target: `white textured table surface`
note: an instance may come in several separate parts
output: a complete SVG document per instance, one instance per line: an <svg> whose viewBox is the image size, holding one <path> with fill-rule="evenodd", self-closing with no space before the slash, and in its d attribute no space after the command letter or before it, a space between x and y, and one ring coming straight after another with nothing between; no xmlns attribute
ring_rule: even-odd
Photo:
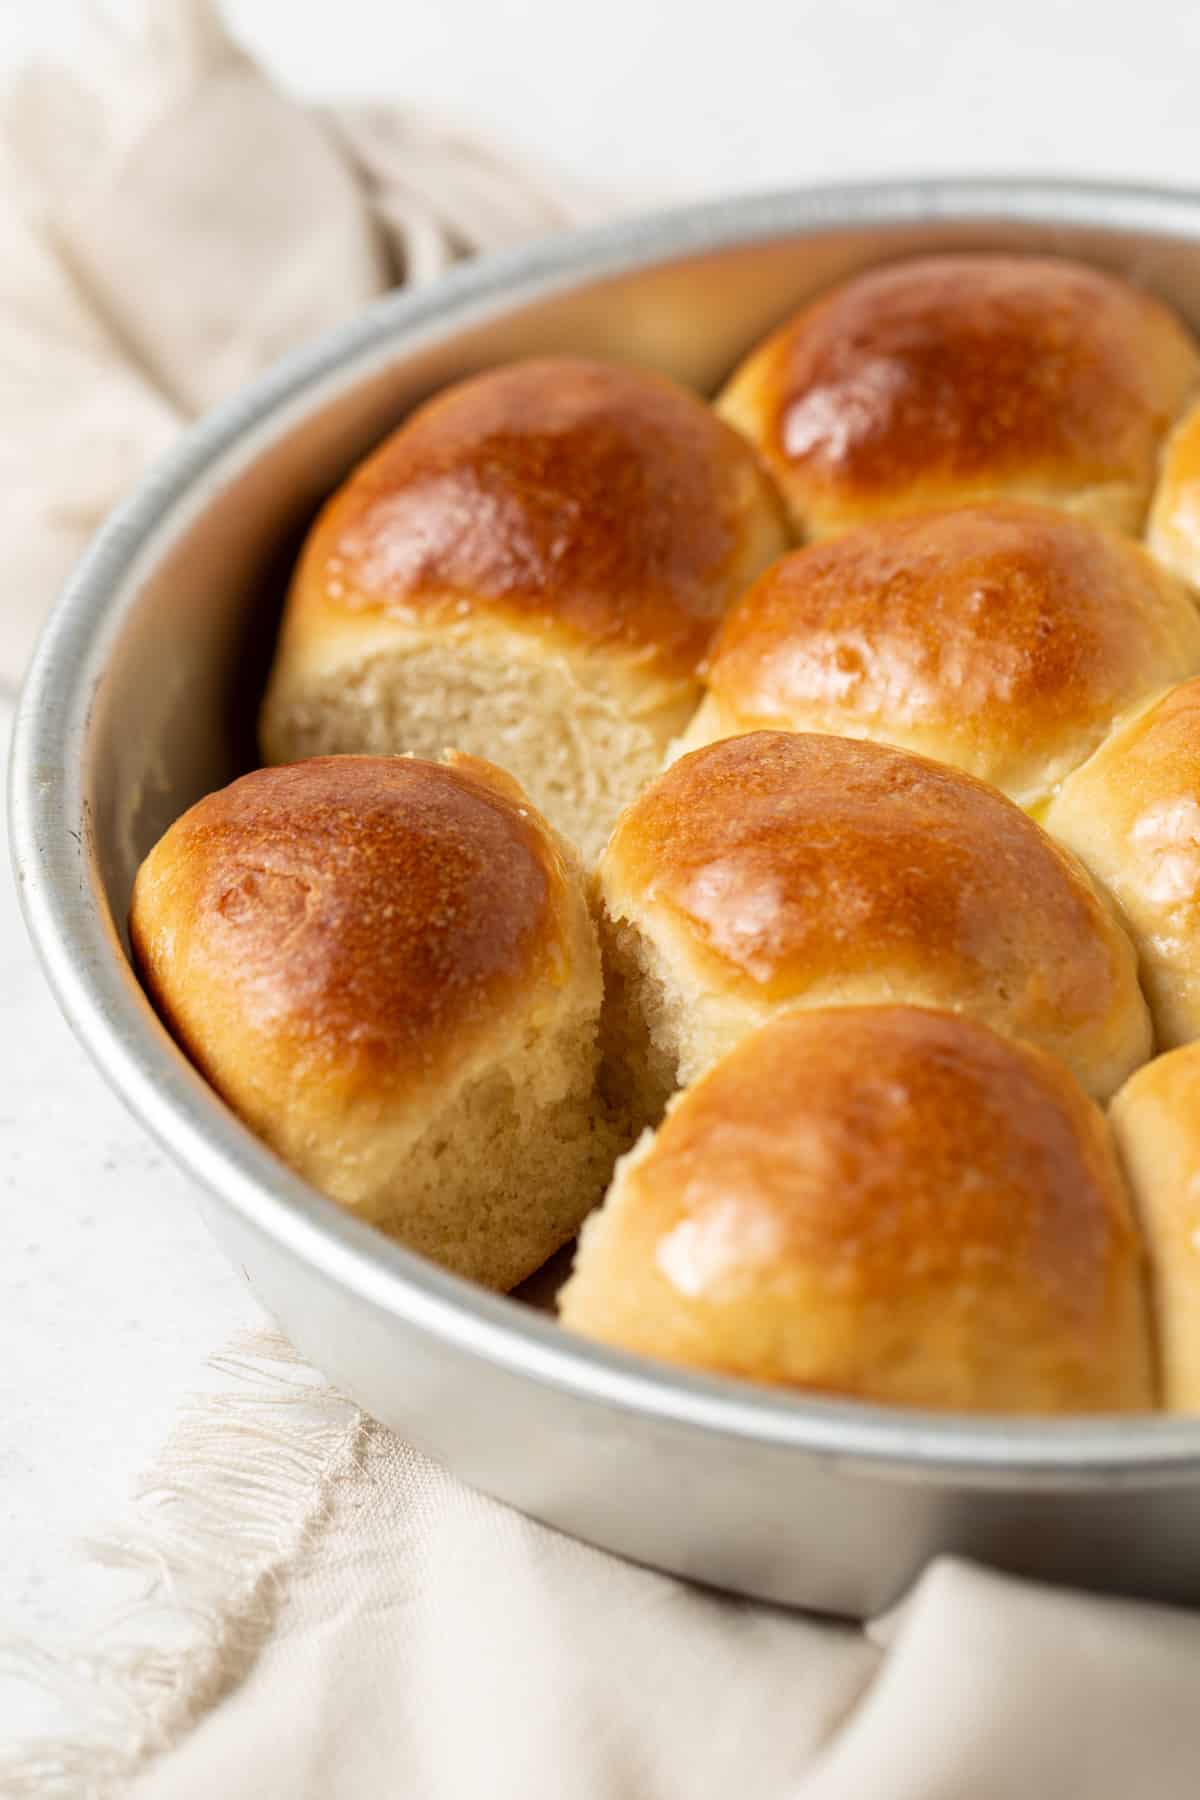
<svg viewBox="0 0 1200 1800"><path fill-rule="evenodd" d="M382 91L449 110L614 193L689 194L897 171L1043 170L1183 181L1200 177L1194 74L1200 65L1200 8L1159 0L1131 10L1099 0L1086 9L1058 0L1010 0L1005 6L916 0L897 10L883 0L744 0L732 11L683 0L612 0L587 10L552 0L412 0L401 9L348 0L331 9L281 0L230 0L229 17L289 82L307 91ZM71 1540L117 1512L132 1474L152 1457L183 1394L200 1382L204 1355L257 1314L248 1294L211 1245L189 1203L188 1187L110 1094L62 1023L27 950L5 863L0 884L0 1628L47 1634L84 1618L90 1599L65 1551ZM0 0L0 70L37 42L69 42L78 0ZM0 1736L31 1716L12 1690L0 1689Z"/></svg>
<svg viewBox="0 0 1200 1800"><path fill-rule="evenodd" d="M1181 181L1200 175L1195 81L1200 60L1200 8L1182 0L1144 0L1135 8L1109 0L906 0L747 0L707 6L694 0L607 0L588 6L560 0L407 0L400 6L353 0L326 7L307 0L223 0L226 15L248 44L291 86L313 93L371 92L429 105L498 134L538 158L616 193L689 195L883 173L1033 170ZM0 64L41 40L68 44L81 0L0 0ZM114 14L130 13L143 0L101 0Z"/></svg>
<svg viewBox="0 0 1200 1800"><path fill-rule="evenodd" d="M119 1515L131 1477L151 1461L183 1396L201 1385L204 1358L236 1329L261 1317L241 1279L222 1259L189 1201L189 1187L109 1091L62 1021L28 946L6 858L0 876L0 1637L14 1631L45 1637L85 1622L94 1602L79 1561L68 1554L73 1541ZM0 1683L0 1736L41 1717L36 1695ZM10 708L0 704L0 738L6 759Z"/></svg>

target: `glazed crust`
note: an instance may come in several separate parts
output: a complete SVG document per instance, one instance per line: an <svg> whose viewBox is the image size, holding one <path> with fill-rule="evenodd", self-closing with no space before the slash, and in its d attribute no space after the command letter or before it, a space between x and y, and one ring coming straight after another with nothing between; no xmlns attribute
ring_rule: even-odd
<svg viewBox="0 0 1200 1800"><path fill-rule="evenodd" d="M477 617L545 635L548 650L559 644L609 653L665 678L690 677L728 603L788 542L780 502L751 447L693 394L657 374L621 365L560 356L519 362L458 383L420 408L358 468L322 511L303 554L290 596L283 646L297 654L326 634L341 635L356 621L370 629L380 616L457 628Z"/></svg>
<svg viewBox="0 0 1200 1800"><path fill-rule="evenodd" d="M1190 1044L1156 1058L1127 1081L1112 1103L1110 1120L1131 1187L1149 1265L1152 1308L1161 1371L1162 1404L1167 1410L1200 1413L1200 1045Z"/></svg>
<svg viewBox="0 0 1200 1800"><path fill-rule="evenodd" d="M622 815L597 872L608 915L633 920L690 967L697 992L770 1006L793 1000L906 999L968 1011L1003 1030L1056 1049L1097 1076L1086 1084L1107 1093L1148 1051L1148 1033L1131 946L1082 869L1029 818L992 788L948 766L873 742L798 733L759 732L715 743L672 764Z"/></svg>
<svg viewBox="0 0 1200 1800"><path fill-rule="evenodd" d="M1200 592L1200 406L1194 403L1169 436L1165 446L1147 528L1147 542L1152 553L1163 566L1185 581L1194 592Z"/></svg>
<svg viewBox="0 0 1200 1800"><path fill-rule="evenodd" d="M1001 493L1079 507L1124 529L1137 530L1146 511L1160 442L1200 377L1196 348L1176 316L1149 295L1098 269L1059 259L969 253L907 260L868 271L805 308L750 355L722 395L719 409L759 445L804 536L824 536L868 517Z"/></svg>
<svg viewBox="0 0 1200 1800"><path fill-rule="evenodd" d="M1119 713L1200 668L1200 619L1187 593L1129 540L1065 513L1026 503L999 501L881 521L784 557L761 576L727 617L708 660L707 686L715 708L714 735L772 725L882 737L966 768L1025 802L1039 797L1097 746Z"/></svg>
<svg viewBox="0 0 1200 1800"><path fill-rule="evenodd" d="M530 987L563 979L569 958L568 872L558 846L504 775L469 757L438 764L407 758L332 757L252 773L198 802L169 829L139 870L131 908L131 939L143 979L166 1023L204 1073L238 1108L295 1104L300 1087L319 1120L322 1098L420 1093L463 1061L504 1011L522 1005Z"/></svg>
<svg viewBox="0 0 1200 1800"><path fill-rule="evenodd" d="M785 1012L761 1028L674 1103L662 1127L621 1166L605 1207L587 1226L561 1307L567 1325L644 1353L773 1382L904 1404L1038 1411L1138 1408L1154 1404L1138 1240L1102 1115L1055 1060L955 1015L911 1006Z"/></svg>
<svg viewBox="0 0 1200 1800"><path fill-rule="evenodd" d="M1200 680L1191 680L1124 722L1086 764L1068 778L1046 816L1047 828L1072 849L1117 898L1141 956L1143 978L1162 1049L1200 1038Z"/></svg>

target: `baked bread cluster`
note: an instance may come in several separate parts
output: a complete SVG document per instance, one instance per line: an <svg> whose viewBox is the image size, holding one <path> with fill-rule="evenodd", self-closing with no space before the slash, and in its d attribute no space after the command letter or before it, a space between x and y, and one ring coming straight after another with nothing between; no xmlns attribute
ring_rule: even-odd
<svg viewBox="0 0 1200 1800"><path fill-rule="evenodd" d="M908 259L870 270L806 306L749 355L712 404L655 373L554 355L478 373L418 407L349 477L316 518L294 573L260 721L263 766L197 803L155 845L136 879L130 929L134 958L163 1021L225 1101L294 1168L352 1213L460 1275L511 1290L580 1233L559 1311L565 1327L627 1350L793 1389L911 1406L1033 1413L1200 1409L1200 350L1171 310L1110 272L1051 258L977 254Z"/></svg>

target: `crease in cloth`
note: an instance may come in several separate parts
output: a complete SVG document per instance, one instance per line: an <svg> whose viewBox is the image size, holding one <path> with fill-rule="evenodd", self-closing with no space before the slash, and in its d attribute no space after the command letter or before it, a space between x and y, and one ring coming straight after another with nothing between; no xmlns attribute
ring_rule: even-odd
<svg viewBox="0 0 1200 1800"><path fill-rule="evenodd" d="M349 317L391 286L423 284L462 258L564 229L612 207L417 109L361 101L342 108L301 105L279 90L230 37L212 0L143 0L133 20L121 24L95 0L86 0L87 48L70 68L46 62L19 71L0 96L0 400L7 426L0 443L0 538L13 561L0 616L0 682L18 683L42 620L94 531L185 424L293 349Z"/></svg>

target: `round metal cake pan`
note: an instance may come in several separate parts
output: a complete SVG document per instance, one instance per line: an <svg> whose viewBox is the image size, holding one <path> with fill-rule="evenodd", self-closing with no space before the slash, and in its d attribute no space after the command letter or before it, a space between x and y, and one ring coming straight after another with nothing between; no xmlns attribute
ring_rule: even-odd
<svg viewBox="0 0 1200 1800"><path fill-rule="evenodd" d="M435 1269L341 1212L284 1168L223 1106L174 1047L145 1001L127 961L124 920L136 864L180 810L254 761L251 725L288 564L317 504L362 452L415 403L451 378L522 353L564 349L636 359L711 392L750 343L810 293L868 263L950 246L1031 249L1081 256L1145 283L1200 327L1200 196L1115 186L999 180L816 189L696 207L581 234L469 268L416 295L392 297L279 367L189 433L97 537L44 633L21 700L11 763L13 856L31 933L66 1016L120 1095L196 1180L210 1226L299 1348L366 1408L476 1486L565 1531L629 1557L750 1595L852 1615L874 1611L897 1596L931 1555L950 1550L1023 1573L1183 1601L1200 1601L1200 1420L1163 1417L1053 1421L928 1414L823 1400L697 1375L605 1350L563 1332L537 1307L485 1293Z"/></svg>

